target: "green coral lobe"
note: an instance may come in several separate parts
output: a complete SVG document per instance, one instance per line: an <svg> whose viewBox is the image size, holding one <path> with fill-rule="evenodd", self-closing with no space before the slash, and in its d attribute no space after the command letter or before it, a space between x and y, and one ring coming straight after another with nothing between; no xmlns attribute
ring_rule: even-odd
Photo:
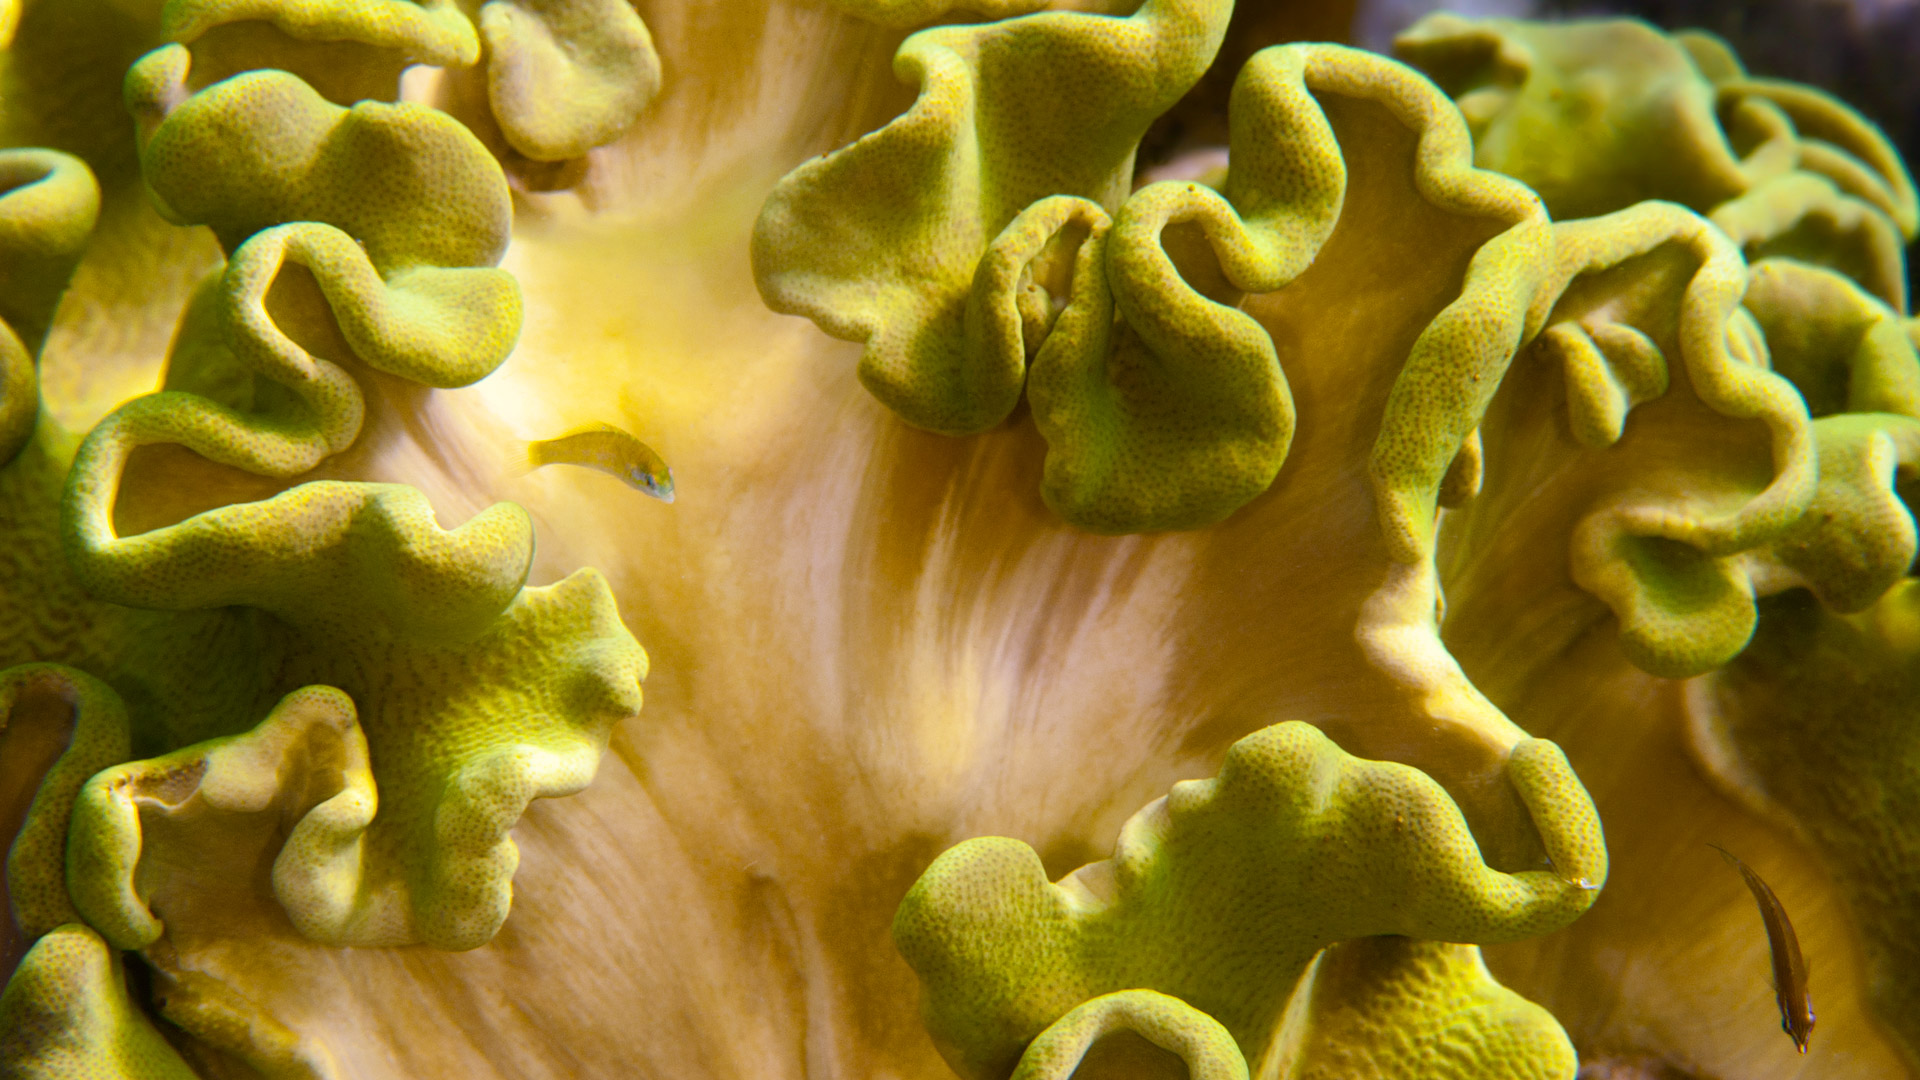
<svg viewBox="0 0 1920 1080"><path fill-rule="evenodd" d="M1139 1036L1152 1046L1176 1055L1189 1080L1248 1080L1247 1065L1229 1032L1212 1018L1173 997L1148 990L1129 990L1101 996L1078 1006L1049 1027L1026 1048L1011 1080L1066 1080L1075 1075L1099 1041L1121 1033Z"/></svg>
<svg viewBox="0 0 1920 1080"><path fill-rule="evenodd" d="M1573 1080L1578 1063L1573 1045L1549 1012L1494 981L1475 947L1399 937L1370 937L1334 944L1315 964L1302 1043L1289 1080L1319 1080L1416 1075L1434 1080Z"/></svg>
<svg viewBox="0 0 1920 1080"><path fill-rule="evenodd" d="M542 161L557 161L579 156L622 135L660 87L660 64L647 29L626 0L490 0L480 9L479 28L488 50L488 96L508 143L527 157Z"/></svg>
<svg viewBox="0 0 1920 1080"><path fill-rule="evenodd" d="M1221 41L1229 6L1213 0L1150 0L1129 18L1048 12L981 26L936 28L910 36L897 55L895 71L921 88L913 109L883 129L790 173L767 199L753 236L755 279L771 308L808 316L833 336L867 343L859 374L870 390L911 424L952 434L980 432L1003 421L1020 398L1026 356L1004 339L992 343L967 334L966 314L977 267L991 240L1032 204L1053 195L1079 196L1113 211L1128 192L1134 149L1149 123L1199 77Z"/></svg>
<svg viewBox="0 0 1920 1080"><path fill-rule="evenodd" d="M76 267L98 216L100 193L93 175L79 159L52 150L0 150L0 466L12 460L31 436L39 414L39 393L35 364L56 306Z"/></svg>
<svg viewBox="0 0 1920 1080"><path fill-rule="evenodd" d="M0 670L0 727L12 732L26 722L61 723L68 729L60 755L40 778L26 816L12 842L6 860L6 890L15 920L29 939L79 917L69 897L67 881L67 829L72 807L88 777L129 757L129 735L125 706L118 694L97 679L62 665L44 663L22 665ZM27 779L5 770L9 778Z"/></svg>
<svg viewBox="0 0 1920 1080"><path fill-rule="evenodd" d="M94 932L81 924L67 924L42 937L0 995L0 1061L10 1078L22 1080L64 1080L81 1076L123 1080L195 1080L195 1074L127 997L121 960Z"/></svg>
<svg viewBox="0 0 1920 1080"><path fill-rule="evenodd" d="M162 15L162 31L169 41L190 42L222 24L264 20L292 37L312 41L356 41L399 52L411 62L454 67L471 66L480 56L480 42L471 23L454 0L307 0L291 3L281 0L167 0Z"/></svg>
<svg viewBox="0 0 1920 1080"><path fill-rule="evenodd" d="M1315 953L1331 942L1386 932L1451 941L1511 941L1562 926L1587 908L1605 876L1605 852L1590 803L1558 754L1516 748L1509 777L1528 804L1558 806L1567 816L1537 820L1559 872L1498 873L1485 865L1457 807L1431 779L1406 765L1352 759L1310 725L1294 722L1272 726L1235 744L1216 780L1185 782L1127 822L1112 857L1049 885L1032 849L1005 837L969 840L937 858L903 901L894 923L895 943L924 982L927 1025L955 1069L968 1078L1004 1075L1028 1043L1078 1004L1124 988L1147 988L1177 997L1222 1023L1256 1070L1273 1037L1295 982Z"/></svg>
<svg viewBox="0 0 1920 1080"><path fill-rule="evenodd" d="M288 221L322 221L342 229L364 246L369 260L383 272L420 266L482 266L494 264L506 248L511 217L506 184L497 164L468 129L446 115L418 105L363 102L346 109L330 103L298 77L274 70L240 74L187 97L165 114L142 149L142 167L155 198L175 221L208 224L230 252L259 230ZM185 66L173 45L145 57L128 72L128 95L134 101L167 101L182 95Z"/></svg>

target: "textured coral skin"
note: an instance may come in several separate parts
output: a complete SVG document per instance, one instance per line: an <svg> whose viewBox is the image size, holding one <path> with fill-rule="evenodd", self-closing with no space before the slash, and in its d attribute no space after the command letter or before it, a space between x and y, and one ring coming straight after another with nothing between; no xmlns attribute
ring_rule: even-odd
<svg viewBox="0 0 1920 1080"><path fill-rule="evenodd" d="M1553 1078L1621 1062L1696 1076L1901 1076L1920 1068L1909 757L1915 528L1899 486L1920 456L1920 371L1900 249L1920 224L1910 177L1873 128L1822 94L1748 75L1723 44L1628 23L1423 22L1387 58L1335 45L1238 41L1228 0L733 0L726 5L612 0L28 0L1 72L0 252L0 823L9 839L0 1075L29 1077L766 1076ZM1820 1026L1805 1060L1774 1029L1750 902L1706 842L1734 847L1776 885L1812 958ZM523 467L524 443L599 421L637 433L673 464L681 497L669 508L583 469ZM1193 122L1168 161L1141 162L1143 137L1168 112Z"/></svg>

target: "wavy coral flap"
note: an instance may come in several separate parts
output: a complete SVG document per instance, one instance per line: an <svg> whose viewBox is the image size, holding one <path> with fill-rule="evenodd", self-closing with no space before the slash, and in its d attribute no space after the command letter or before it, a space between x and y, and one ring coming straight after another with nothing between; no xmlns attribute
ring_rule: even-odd
<svg viewBox="0 0 1920 1080"><path fill-rule="evenodd" d="M73 1077L111 1077L117 1080L197 1080L194 1073L137 1006L128 999L121 959L96 933L81 924L67 924L49 933L37 943L0 996L0 1058L9 1076L27 1080L62 1080Z"/></svg>
<svg viewBox="0 0 1920 1080"><path fill-rule="evenodd" d="M1149 0L1127 19L1053 11L985 25L934 28L912 35L897 52L895 71L921 89L914 107L881 130L791 172L768 197L753 233L755 279L770 308L807 316L832 336L865 343L860 378L882 401L915 426L952 434L981 432L1004 421L1020 397L1027 358L1014 342L968 335L966 314L977 267L993 239L1031 204L1056 194L1084 198L1111 212L1127 195L1134 151L1147 126L1200 76L1221 41L1231 6L1215 0Z"/></svg>
<svg viewBox="0 0 1920 1080"><path fill-rule="evenodd" d="M1568 412L1576 438L1605 466L1585 489L1570 543L1571 579L1611 608L1619 622L1621 646L1637 666L1672 677L1710 670L1736 654L1752 632L1757 585L1747 555L1777 539L1800 518L1816 491L1816 449L1805 406L1790 382L1766 370L1766 340L1740 303L1748 288L1748 268L1722 232L1677 205L1649 202L1607 217L1556 225L1559 269L1535 299L1536 318L1548 328L1529 360L1557 361L1566 381ZM1639 428L1627 432L1627 409L1638 403ZM1554 467L1542 461L1518 466L1546 472Z"/></svg>
<svg viewBox="0 0 1920 1080"><path fill-rule="evenodd" d="M1877 207L1839 190L1829 179L1811 173L1796 172L1779 177L1714 208L1708 217L1734 240L1753 263L1781 256L1816 265L1830 266L1853 279L1895 310L1905 313L1908 287L1903 239L1896 225Z"/></svg>
<svg viewBox="0 0 1920 1080"><path fill-rule="evenodd" d="M139 947L184 987L169 1015L213 1042L248 1014L172 962L194 934L236 934L187 900L198 869L220 864L222 837L276 867L270 887L236 868L212 886L278 896L297 932L334 944L426 943L459 950L485 943L506 916L517 855L507 834L531 798L576 792L591 778L613 723L638 711L647 658L621 622L603 578L584 570L551 587L524 590L533 537L526 511L500 503L445 531L421 491L398 485L319 481L122 536L113 515L131 456L143 446L177 445L213 463L276 479L299 476L355 442L366 409L356 364L425 386L461 387L491 372L513 347L522 310L513 278L488 266L504 247L511 212L498 166L457 122L426 108L365 103L343 110L286 72L248 72L186 96L189 57L177 47L152 52L129 75L129 95L154 124L142 155L149 182L173 211L211 224L233 253L219 280L202 291L189 329L219 340L194 347L258 386L243 410L182 390L143 396L117 409L90 433L68 474L63 535L75 578L97 597L151 610L232 610L250 663L268 668L278 691L308 684L249 734L223 714L193 729L222 737L125 767L91 787L75 827L69 889L123 947ZM149 896L182 888L153 913ZM204 860L180 855L211 844Z"/></svg>
<svg viewBox="0 0 1920 1080"><path fill-rule="evenodd" d="M1126 200L1111 231L1092 229L1086 266L1075 270L1070 301L1038 348L1028 385L1036 425L1050 446L1042 492L1050 507L1075 524L1101 533L1196 527L1222 519L1268 488L1286 457L1296 421L1293 400L1266 329L1233 305L1241 293L1277 290L1302 272L1333 230L1345 190L1346 172L1332 130L1308 91L1306 73L1316 55L1306 49L1264 50L1240 72L1231 106L1232 138L1242 151L1220 194L1194 183L1163 182L1147 186ZM1168 226L1200 231L1208 248L1183 252L1189 274L1217 259L1212 297L1194 291L1162 241ZM1048 204L1040 203L1021 216L1020 225Z"/></svg>
<svg viewBox="0 0 1920 1080"><path fill-rule="evenodd" d="M507 244L512 212L500 167L475 136L456 120L425 106L364 101L347 108L333 104L299 77L280 71L252 71L228 78L189 96L190 60L182 46L167 46L145 56L127 72L128 106L150 131L141 148L142 171L161 210L176 222L208 224L230 253L255 232L291 220L333 224L355 238L381 273L418 266L482 266L497 263Z"/></svg>
<svg viewBox="0 0 1920 1080"><path fill-rule="evenodd" d="M127 713L120 696L102 682L76 669L53 663L33 663L0 670L0 775L23 814L15 831L0 831L8 840L5 897L20 931L30 940L80 918L69 896L66 877L67 824L73 804L89 776L128 759L130 752ZM0 954L0 966L16 958ZM16 822L0 821L0 830Z"/></svg>
<svg viewBox="0 0 1920 1080"><path fill-rule="evenodd" d="M1556 747L1534 739L1515 746L1507 777L1534 817L1558 870L1503 874L1486 866L1457 806L1433 780L1410 766L1353 759L1310 725L1294 722L1269 727L1233 745L1217 780L1183 782L1127 822L1112 856L1049 885L1033 850L1006 837L972 839L941 855L907 894L894 921L894 941L924 983L927 1026L950 1063L969 1079L1004 1075L1031 1040L1082 1002L1125 988L1147 988L1178 997L1221 1022L1255 1066L1273 1040L1295 982L1318 951L1334 941L1386 933L1449 941L1507 942L1557 929L1588 908L1607 872L1597 815Z"/></svg>
<svg viewBox="0 0 1920 1080"><path fill-rule="evenodd" d="M98 217L100 190L89 168L77 158L51 149L11 149L0 152L0 315L31 353L37 353L46 335L53 312L78 263Z"/></svg>
<svg viewBox="0 0 1920 1080"><path fill-rule="evenodd" d="M1550 1012L1495 981L1475 946L1384 935L1345 941L1329 947L1316 961L1298 993L1297 1031L1288 1031L1282 1051L1290 1066L1281 1074L1293 1080L1345 1080L1350 1077L1416 1075L1433 1080L1573 1080L1579 1061L1570 1039Z"/></svg>
<svg viewBox="0 0 1920 1080"><path fill-rule="evenodd" d="M1715 91L1682 47L1648 24L1628 19L1544 24L1439 14L1424 18L1394 40L1394 56L1429 75L1458 104L1474 134L1476 164L1520 179L1539 193L1557 220L1596 216L1651 198L1669 199L1704 212L1789 166L1783 154L1737 154L1714 115Z"/></svg>
<svg viewBox="0 0 1920 1080"><path fill-rule="evenodd" d="M454 0L305 0L290 3L285 0L168 0L162 10L162 32L169 41L191 42L220 25L264 20L293 38L317 42L354 41L398 52L412 62L465 68L479 59L480 43L471 23Z"/></svg>
<svg viewBox="0 0 1920 1080"><path fill-rule="evenodd" d="M622 135L656 94L661 81L660 63L647 28L626 0L490 0L480 8L479 29L487 48L487 88L492 110L508 142L521 153L540 162L575 158Z"/></svg>
<svg viewBox="0 0 1920 1080"><path fill-rule="evenodd" d="M1229 1032L1211 1017L1174 997L1149 990L1127 990L1105 995L1079 1005L1051 1025L1028 1045L1012 1075L1012 1080L1069 1080L1084 1065L1093 1076L1115 1067L1115 1048L1137 1062L1143 1057L1164 1061L1164 1055L1174 1055L1190 1080L1248 1080L1247 1064ZM1142 1053L1114 1036L1132 1035L1163 1054Z"/></svg>
<svg viewBox="0 0 1920 1080"><path fill-rule="evenodd" d="M1239 149L1220 193L1190 182L1151 184L1121 204L1084 183L1031 183L1059 167L1041 158L994 186L996 158L973 159L974 146L941 124L965 123L975 76L983 93L1030 89L1007 65L956 66L951 77L929 77L917 108L888 128L790 174L764 207L755 235L756 278L773 308L809 315L831 334L867 342L862 379L909 422L949 433L980 431L1009 415L1025 380L1037 428L1050 445L1042 494L1057 513L1083 529L1114 533L1193 528L1220 521L1268 488L1288 456L1296 410L1268 325L1242 299L1283 289L1312 263L1337 227L1362 232L1373 224L1344 203L1348 168L1317 94L1377 103L1417 133L1416 186L1443 213L1498 222L1513 232L1491 243L1453 305L1434 321L1389 409L1417 412L1380 445L1381 497L1402 559L1415 559L1430 530L1429 502L1520 339L1527 298L1545 262L1546 233L1538 202L1524 189L1472 169L1467 135L1446 101L1400 66L1338 46L1287 46L1259 54L1239 76L1232 105L1233 138ZM903 47L902 60L959 64L960 53L914 51L923 33ZM988 153L1028 152L1029 141L981 136ZM923 201L955 185L975 196L966 203ZM1086 29L1101 23L1062 17L1033 27ZM887 193L920 170L943 178ZM979 233L1013 217L984 245ZM1027 19L993 30L1011 36Z"/></svg>
<svg viewBox="0 0 1920 1080"><path fill-rule="evenodd" d="M256 729L108 770L90 780L73 814L68 884L88 921L121 948L145 948L168 934L172 948L242 933L244 921L272 933L274 922L237 916L263 888L255 869L272 863L270 890L300 935L330 945L386 946L421 942L451 950L485 944L508 914L517 852L508 834L531 799L576 793L592 778L612 724L638 711L646 659L618 622L603 580L586 570L556 586L524 591L486 636L470 645L377 643L344 665L306 651L294 666L304 672L330 671L365 704L328 685L290 693Z"/></svg>
<svg viewBox="0 0 1920 1080"><path fill-rule="evenodd" d="M1335 943L1314 959L1299 982L1262 1071L1296 1080L1349 1080L1353 1077L1417 1075L1442 1080L1572 1080L1578 1063L1573 1046L1550 1012L1499 984L1488 971L1477 947L1384 935ZM1087 1075L1184 1075L1196 1080L1247 1080L1249 1068L1231 1034L1213 1018L1175 997L1148 990L1126 990L1092 999L1058 1019L1027 1046L1012 1080L1065 1080L1083 1068Z"/></svg>
<svg viewBox="0 0 1920 1080"><path fill-rule="evenodd" d="M1911 177L1891 144L1872 123L1829 94L1787 82L1749 78L1726 43L1700 30L1667 35L1640 21L1628 19L1541 23L1435 14L1395 38L1394 55L1429 74L1456 101L1474 131L1476 163L1518 178L1538 191L1557 220L1616 213L1644 200L1676 201L1722 224L1751 258L1785 254L1841 269L1902 310L1906 302L1902 246L1916 235L1920 214Z"/></svg>
<svg viewBox="0 0 1920 1080"><path fill-rule="evenodd" d="M75 269L97 219L101 193L91 171L77 158L51 150L11 149L0 151L0 466L10 462L30 437L41 410L35 363L57 304Z"/></svg>
<svg viewBox="0 0 1920 1080"><path fill-rule="evenodd" d="M1841 274L1789 259L1772 257L1754 265L1744 303L1768 342L1774 370L1795 384L1812 415L1819 471L1815 496L1800 519L1768 547L1752 555L1753 575L1764 594L1805 586L1830 610L1849 613L1866 609L1909 574L1920 539L1896 481L1920 468L1920 358L1899 313Z"/></svg>

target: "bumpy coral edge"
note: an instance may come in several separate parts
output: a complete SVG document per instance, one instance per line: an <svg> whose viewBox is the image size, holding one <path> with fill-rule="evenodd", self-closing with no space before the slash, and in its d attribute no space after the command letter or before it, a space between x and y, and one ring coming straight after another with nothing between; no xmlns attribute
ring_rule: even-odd
<svg viewBox="0 0 1920 1080"><path fill-rule="evenodd" d="M1553 275L1537 296L1529 322L1541 323L1575 276L1610 267L1669 243L1682 245L1700 264L1682 299L1679 337L1682 362L1702 403L1724 416L1762 421L1769 431L1774 475L1766 487L1735 511L1711 515L1628 492L1591 511L1575 527L1571 545L1573 579L1609 605L1622 623L1622 646L1637 665L1658 674L1687 676L1730 659L1750 636L1754 616L1752 579L1736 557L1781 534L1798 520L1814 495L1817 478L1814 440L1804 404L1791 384L1734 351L1759 347L1740 328L1752 328L1740 307L1748 281L1746 265L1725 235L1690 211L1671 203L1649 202L1600 218L1557 224L1561 256ZM1707 560L1695 572L1711 577L1718 602L1699 615L1674 623L1655 612L1645 586L1621 554L1621 545L1650 538L1676 542Z"/></svg>
<svg viewBox="0 0 1920 1080"><path fill-rule="evenodd" d="M905 896L893 922L894 943L923 981L925 1019L943 1053L963 1076L989 1075L1048 1026L1085 1000L1130 985L1179 996L1218 1017L1228 1015L1217 1005L1264 987L1290 987L1315 951L1334 940L1384 933L1487 943L1517 940L1562 927L1591 905L1608 872L1605 846L1591 801L1556 746L1540 739L1520 742L1509 759L1507 777L1535 817L1556 869L1505 874L1486 866L1456 804L1428 775L1405 765L1352 758L1309 724L1288 721L1236 742L1216 779L1180 783L1125 824L1112 856L1049 884L1033 850L1016 840L988 836L964 842L939 856ZM1355 830L1370 839L1390 869L1372 896L1395 895L1378 921L1337 897L1292 898L1268 890L1267 903L1320 902L1338 908L1308 922L1319 930L1287 952L1273 936L1288 918L1240 914L1268 928L1259 947L1266 965L1221 960L1235 973L1229 987L1202 986L1184 958L1156 958L1140 932L1167 918L1169 934L1218 921L1168 910L1153 898L1172 888L1173 867L1228 839L1194 824L1235 810L1276 831L1324 838ZM1352 845L1326 842L1269 846L1264 852L1308 859L1336 849L1349 859ZM1235 1031L1242 1051L1262 1049L1271 1031ZM1291 865L1247 872L1274 881L1291 880L1303 871ZM1392 854L1411 843L1432 855L1430 862L1394 861Z"/></svg>
<svg viewBox="0 0 1920 1080"><path fill-rule="evenodd" d="M1460 293L1422 332L1394 384L1367 469L1388 548L1397 561L1414 564L1431 556L1439 489L1454 459L1461 452L1524 336L1535 327L1528 306L1551 265L1553 236L1539 198L1521 183L1472 165L1472 140L1457 109L1423 76L1386 58L1341 46L1313 45L1306 77L1311 88L1379 102L1418 136L1414 179L1419 192L1437 207L1465 216L1490 218L1507 225L1474 255Z"/></svg>
<svg viewBox="0 0 1920 1080"><path fill-rule="evenodd" d="M1843 194L1825 177L1797 171L1760 186L1745 195L1714 208L1707 217L1739 246L1750 253L1805 222L1818 222L1835 233L1855 239L1864 263L1862 285L1891 307L1904 315L1908 302L1904 244L1892 220L1877 207L1854 196Z"/></svg>
<svg viewBox="0 0 1920 1080"><path fill-rule="evenodd" d="M285 0L168 0L162 11L162 33L170 42L189 43L222 24L264 20L292 37L313 41L356 41L402 53L409 61L445 67L469 67L480 58L480 41L472 25L452 0L324 0L304 3Z"/></svg>
<svg viewBox="0 0 1920 1080"><path fill-rule="evenodd" d="M866 344L858 372L865 387L910 424L946 434L976 434L1003 422L1019 401L1027 360L1008 335L977 338L965 313L985 252L1022 211L1053 196L1074 195L1113 210L1126 196L1134 144L1151 119L1201 74L1223 36L1230 6L1220 0L1148 0L1125 19L1051 10L982 26L941 26L909 36L896 54L895 73L920 87L913 106L883 127L793 170L769 193L754 230L751 252L756 284L770 309L806 316L830 336ZM1020 110L989 102L1000 82L980 78L980 57L995 56L1004 78L1056 83L1060 97L1041 123L1022 125ZM1088 78L1098 75L1106 95L1094 96L1054 61L1040 62L1035 41L1074 39Z"/></svg>
<svg viewBox="0 0 1920 1080"><path fill-rule="evenodd" d="M109 415L84 441L68 479L63 520L67 556L83 586L115 602L167 610L252 605L324 637L346 622L374 618L389 632L445 645L472 641L490 630L520 598L531 554L531 525L523 509L499 503L452 531L441 531L422 493L395 485L313 482L261 501L220 507L134 536L117 536L111 514L127 461L140 445L176 443L217 462L271 477L296 477L355 440L365 405L348 370L311 354L278 326L265 301L288 261L307 267L343 338L370 366L431 385L461 386L490 372L512 347L520 312L517 287L505 273L483 267L421 265L417 252L390 251L392 265L377 271L371 253L331 224L302 222L259 230L238 242L217 294L232 356L246 371L291 390L291 401L246 414L190 393L171 391L138 398ZM635 656L579 654L611 679L577 703L593 714L563 745L502 744L460 764L430 822L437 858L426 883L444 901L415 914L418 936L443 948L468 948L486 941L504 916L516 853L506 833L530 798L575 792L593 775L611 719L634 712L645 660L619 623L603 579L587 570L537 595L581 609L590 632L619 638ZM98 867L80 872L79 892L96 886L114 894L93 907L121 913L126 943L154 942L160 929L129 889L140 845L137 819L101 812L122 825L90 850ZM162 131L193 98L180 98L187 55L177 45L148 56L128 78L131 96L154 107ZM352 845L339 831L373 809L370 783L358 811L329 803L296 826L291 848L336 856ZM336 904L295 922L321 937L385 944L393 936ZM492 171L472 193L508 212L498 168L476 148L460 159ZM232 79L202 94L241 94L240 113L222 122L245 122L245 87ZM286 895L311 893L318 879L296 882L279 868L275 882ZM331 106L316 106L339 127L357 114Z"/></svg>
<svg viewBox="0 0 1920 1080"><path fill-rule="evenodd" d="M1825 176L1846 192L1871 203L1888 215L1908 242L1920 234L1920 203L1912 180L1893 145L1878 128L1830 96L1813 88L1782 80L1750 78L1724 81L1716 85L1722 96L1755 96L1783 110L1803 137L1802 166Z"/></svg>
<svg viewBox="0 0 1920 1080"><path fill-rule="evenodd" d="M98 214L100 191L92 173L81 160L57 151L37 149L0 150L0 467L11 461L30 438L40 413L35 361L54 309L92 232Z"/></svg>
<svg viewBox="0 0 1920 1080"><path fill-rule="evenodd" d="M1095 1041L1118 1032L1131 1032L1180 1057L1190 1080L1248 1080L1248 1066L1230 1034L1219 1022L1175 997L1138 988L1104 995L1077 1006L1052 1024L1029 1044L1010 1080L1069 1080Z"/></svg>
<svg viewBox="0 0 1920 1080"><path fill-rule="evenodd" d="M76 669L53 663L33 663L0 670L0 729L5 727L23 695L36 692L54 694L69 707L71 731L64 750L45 774L6 858L7 887L21 930L31 939L80 917L69 896L66 873L68 825L72 809L89 777L128 758L131 752L126 710L120 696L104 683Z"/></svg>
<svg viewBox="0 0 1920 1080"><path fill-rule="evenodd" d="M90 929L77 923L60 926L40 938L0 995L0 1066L9 1078L40 1080L71 1077L111 1077L117 1080L196 1080L195 1075L138 1007L128 999L120 957Z"/></svg>
<svg viewBox="0 0 1920 1080"><path fill-rule="evenodd" d="M510 0L488 0L479 11L479 27L487 52L487 91L493 114L510 146L531 160L553 162L577 157L623 136L660 88L662 68L647 27L626 0L575 0L566 6Z"/></svg>

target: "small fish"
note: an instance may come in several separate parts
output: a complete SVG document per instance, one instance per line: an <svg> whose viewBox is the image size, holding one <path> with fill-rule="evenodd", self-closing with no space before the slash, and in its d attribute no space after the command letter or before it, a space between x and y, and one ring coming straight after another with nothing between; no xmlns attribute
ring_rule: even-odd
<svg viewBox="0 0 1920 1080"><path fill-rule="evenodd" d="M674 502L674 481L669 467L656 451L630 434L609 425L599 424L557 438L530 442L527 448L526 466L530 470L553 464L565 464L595 469L612 475L639 490L669 503Z"/></svg>
<svg viewBox="0 0 1920 1080"><path fill-rule="evenodd" d="M1801 1054L1806 1054L1815 1019L1810 1003L1807 984L1807 970L1797 939L1782 905L1768 885L1746 864L1719 845L1710 845L1722 854L1740 873L1759 906L1771 950L1773 974L1777 1002L1782 1018L1782 1029L1792 1038Z"/></svg>

